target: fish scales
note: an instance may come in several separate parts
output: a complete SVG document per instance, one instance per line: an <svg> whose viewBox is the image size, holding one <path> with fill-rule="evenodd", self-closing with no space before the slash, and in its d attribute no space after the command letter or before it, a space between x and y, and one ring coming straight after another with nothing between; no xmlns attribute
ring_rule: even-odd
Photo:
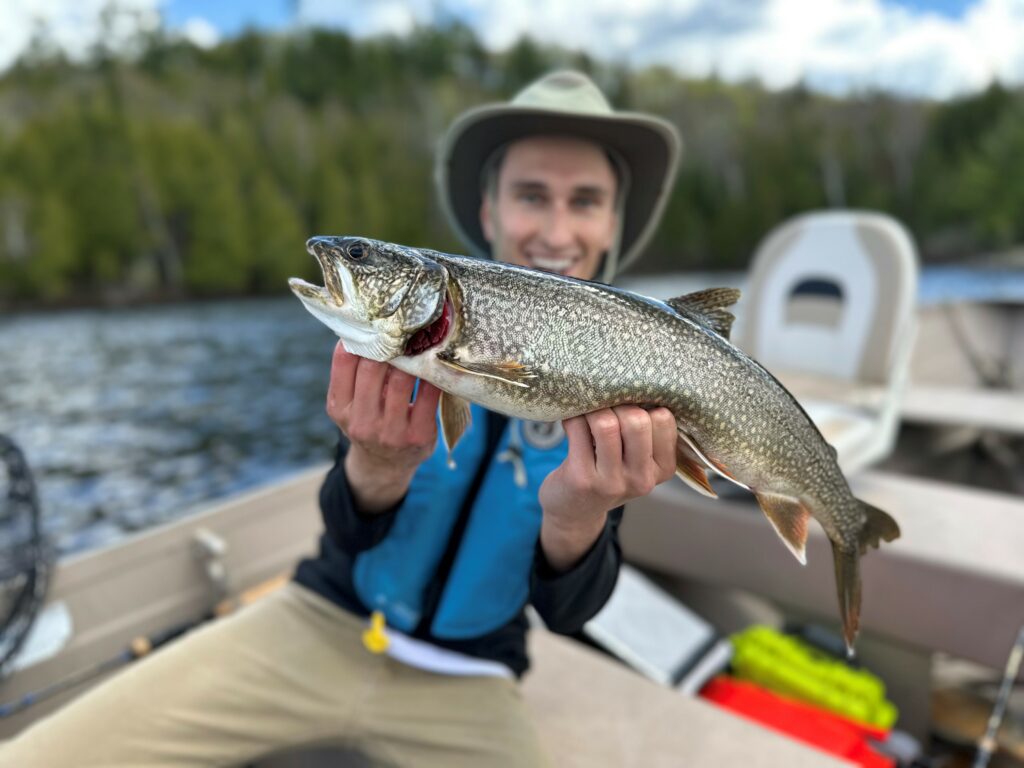
<svg viewBox="0 0 1024 768"><path fill-rule="evenodd" d="M738 298L737 290L714 289L661 302L616 288L510 265L358 238L313 238L308 246L325 272L325 288L294 280L291 287L312 313L335 330L351 352L384 361L433 383L452 397L441 410L446 442L451 449L466 421L455 417L471 401L514 417L552 422L620 404L667 407L676 416L678 475L699 492L714 496L705 473L713 471L751 491L787 547L803 563L809 516L816 518L832 543L843 632L850 650L859 624L860 595L859 559L868 547L898 538L899 529L891 517L854 497L836 459L836 454L793 396L769 372L727 340L732 318L724 309ZM427 332L428 347L412 342Z"/></svg>
<svg viewBox="0 0 1024 768"><path fill-rule="evenodd" d="M767 474L825 472L816 490L824 497L831 482L845 482L826 443L791 395L763 368L719 336L657 302L623 292L522 269L513 270L477 260L460 267L461 260L435 254L464 291L463 332L457 348L471 358L520 360L540 373L535 387L499 389L491 406L510 415L539 420L557 420L624 403L667 406L702 447L722 457L724 463L756 482L759 467L746 460L751 455L768 456ZM529 293L530 301L517 303L513 296ZM790 409L779 409L779 400L789 401Z"/></svg>

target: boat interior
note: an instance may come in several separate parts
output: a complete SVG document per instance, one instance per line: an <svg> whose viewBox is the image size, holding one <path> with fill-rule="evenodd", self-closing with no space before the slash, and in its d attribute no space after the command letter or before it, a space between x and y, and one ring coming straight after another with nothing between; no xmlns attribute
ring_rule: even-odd
<svg viewBox="0 0 1024 768"><path fill-rule="evenodd" d="M980 735L993 701L976 697L982 725L959 728L944 694L999 679L1024 620L1024 301L922 302L916 248L899 221L870 211L808 213L783 223L763 240L748 274L647 276L624 281L624 287L662 299L724 282L743 288L733 341L788 387L832 445L857 497L891 513L903 530L899 540L867 555L862 566L864 603L856 664L884 681L885 697L899 712L894 729L926 755L940 737L970 753ZM848 758L756 722L695 693L697 688L728 666L733 649L715 660L705 643L686 659L685 675L674 672L685 614L717 642L757 626L816 640L820 650L839 637L831 552L824 531L812 524L805 566L793 559L749 493L723 480L711 480L718 498L707 498L675 478L627 508L620 534L631 577L620 584L624 602L608 607L579 638L559 637L538 625L530 635L534 667L522 687L546 746L558 766L849 766ZM0 685L0 705L20 701L83 671L96 671L29 706L2 710L0 739L9 737L124 666L101 667L140 638L150 638L237 610L284 581L300 558L313 551L322 526L316 499L327 464L230 498L214 500L171 523L54 564L32 626ZM259 768L364 764L361 755L323 748L267 758ZM1022 759L1024 704L1015 692L1008 712L1000 766ZM698 680L690 674L702 658L707 669Z"/></svg>

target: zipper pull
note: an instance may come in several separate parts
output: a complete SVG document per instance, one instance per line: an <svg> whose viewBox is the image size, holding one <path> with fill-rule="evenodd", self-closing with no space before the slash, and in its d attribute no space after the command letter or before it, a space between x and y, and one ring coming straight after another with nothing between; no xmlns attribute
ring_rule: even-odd
<svg viewBox="0 0 1024 768"><path fill-rule="evenodd" d="M385 615L380 611L373 611L370 617L370 627L363 632L362 637L363 644L371 653L380 654L384 653L390 645L390 641L385 631L386 625Z"/></svg>
<svg viewBox="0 0 1024 768"><path fill-rule="evenodd" d="M520 488L526 488L528 480L525 463L522 456L521 424L519 419L511 419L509 446L496 457L497 462L510 462L513 466L513 475L515 484Z"/></svg>

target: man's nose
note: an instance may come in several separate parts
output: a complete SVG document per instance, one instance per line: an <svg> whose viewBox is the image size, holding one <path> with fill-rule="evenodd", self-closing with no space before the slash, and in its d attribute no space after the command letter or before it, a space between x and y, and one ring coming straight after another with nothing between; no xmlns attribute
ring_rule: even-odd
<svg viewBox="0 0 1024 768"><path fill-rule="evenodd" d="M543 235L546 244L550 247L555 249L570 246L574 241L571 217L566 207L559 205L553 205L546 219Z"/></svg>

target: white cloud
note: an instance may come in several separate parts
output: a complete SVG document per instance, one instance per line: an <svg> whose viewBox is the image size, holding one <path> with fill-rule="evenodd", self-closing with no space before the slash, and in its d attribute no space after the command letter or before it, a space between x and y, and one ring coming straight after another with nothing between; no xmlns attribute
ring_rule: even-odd
<svg viewBox="0 0 1024 768"><path fill-rule="evenodd" d="M1008 84L1024 84L1024 0L978 0L958 19L871 0L551 0L299 0L299 18L309 24L328 24L344 28L358 36L408 33L416 25L457 18L472 27L487 47L501 51L526 33L538 41L584 50L600 60L623 61L638 65L666 64L685 74L701 77L713 72L728 80L755 78L772 87L786 87L802 80L815 88L839 94L869 88L942 98L978 90L998 78ZM73 57L82 57L96 41L101 30L100 15L109 0L0 0L0 70L6 68L28 44L37 19L47 21L53 39ZM130 35L133 24L156 25L161 0L117 0L122 11L107 38L115 45ZM175 31L198 45L214 45L221 35L205 18L195 16Z"/></svg>
<svg viewBox="0 0 1024 768"><path fill-rule="evenodd" d="M983 88L997 78L1009 84L1024 84L1024 0L978 0L958 19L872 0L634 0L450 0L446 2L353 0L340 5L323 0L304 0L299 15L306 22L338 25L360 35L398 31L377 8L400 5L407 11L407 23L430 23L435 16L460 19L471 25L489 48L502 50L526 33L538 41L586 50L596 58L623 60L636 64L665 63L684 73L699 76L714 72L727 79L758 78L771 87L786 87L802 80L817 88L839 94L871 88L942 98Z"/></svg>
<svg viewBox="0 0 1024 768"><path fill-rule="evenodd" d="M182 37L191 42L192 44L201 48L210 48L217 44L220 39L220 35L217 29L209 22L205 19L197 17L192 17L185 21L182 25L179 31Z"/></svg>
<svg viewBox="0 0 1024 768"><path fill-rule="evenodd" d="M121 46L138 29L153 29L158 22L158 0L118 0L116 13L111 14L104 25L103 12L110 0L3 0L0 4L0 70L6 69L28 46L38 26L43 23L47 26L50 38L72 58L81 58L95 45L102 33L104 42L114 48Z"/></svg>
<svg viewBox="0 0 1024 768"><path fill-rule="evenodd" d="M306 23L343 27L355 35L363 37L386 34L404 35L411 31L416 23L427 23L431 14L431 3L427 0L355 0L339 3L334 0L302 0L298 16Z"/></svg>

